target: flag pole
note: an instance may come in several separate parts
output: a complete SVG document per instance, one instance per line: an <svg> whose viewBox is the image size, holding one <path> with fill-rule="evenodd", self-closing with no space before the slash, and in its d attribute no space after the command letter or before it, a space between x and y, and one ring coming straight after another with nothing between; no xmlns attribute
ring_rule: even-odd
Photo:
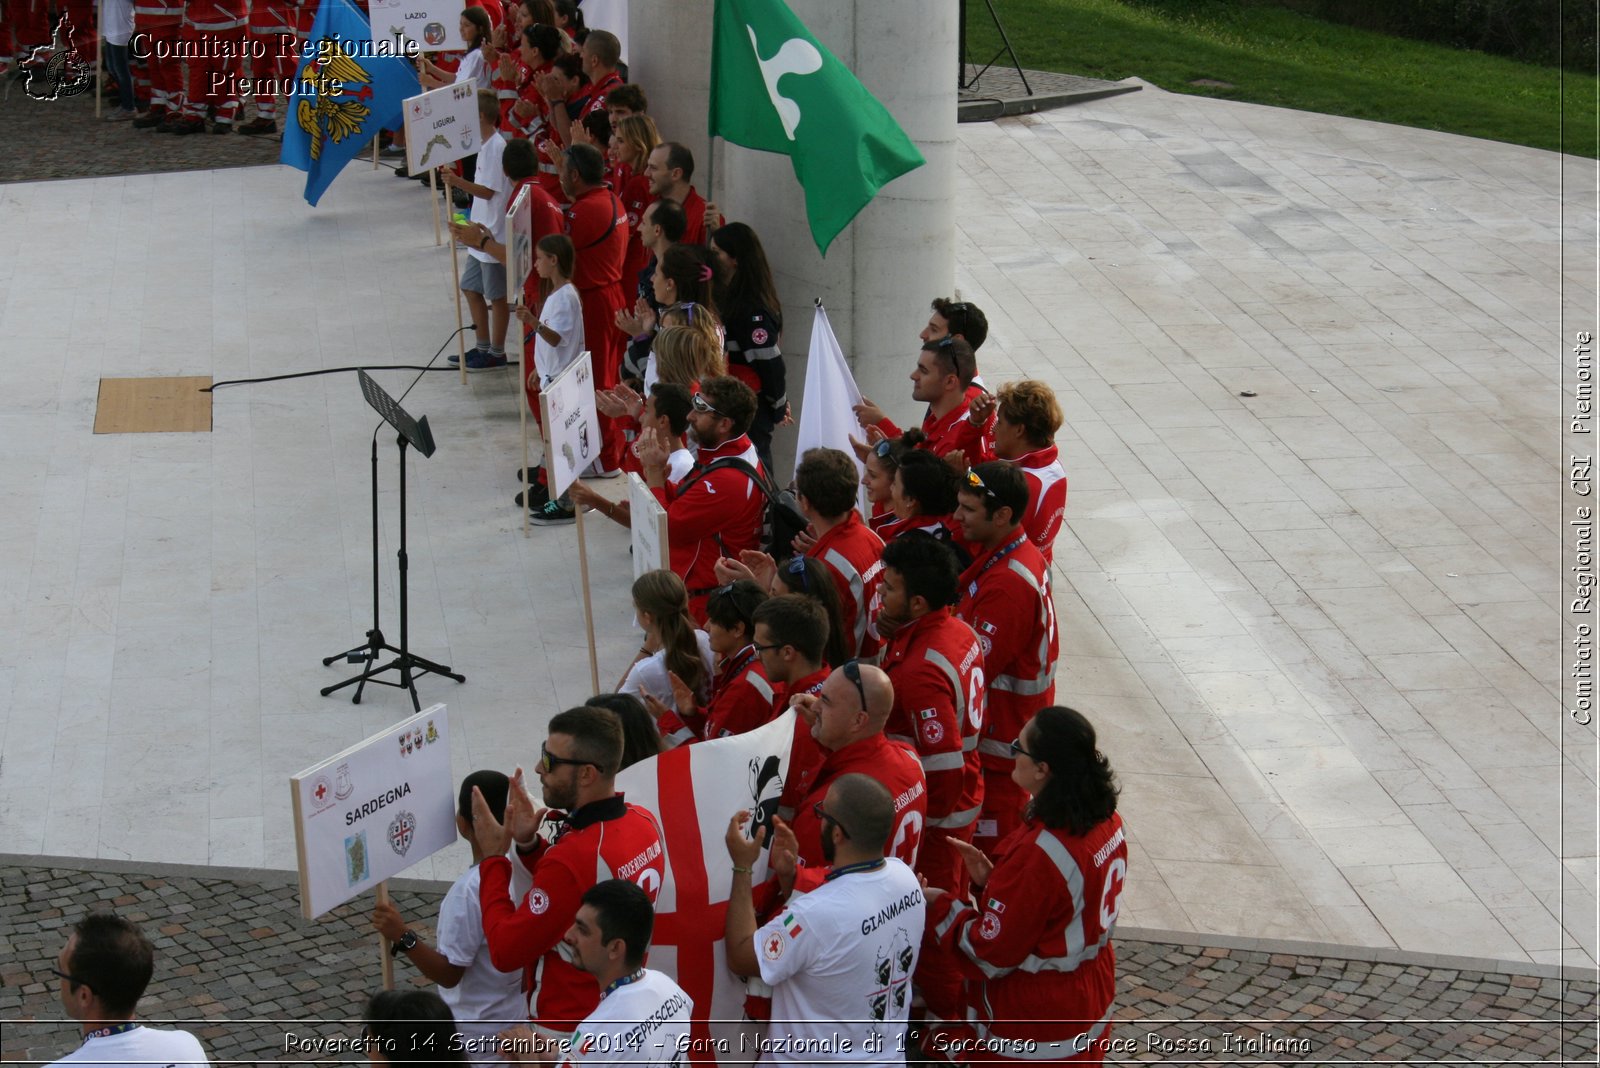
<svg viewBox="0 0 1600 1068"><path fill-rule="evenodd" d="M462 298L459 282L461 275L457 248L458 243L453 233L450 245L452 269L452 287L455 293L455 300L459 362L459 380L462 385L466 385L467 377L466 355L464 344L464 328Z"/></svg>
<svg viewBox="0 0 1600 1068"><path fill-rule="evenodd" d="M102 115L103 93L103 64L104 34L103 0L99 0L96 5L95 27L96 37L95 102L95 118L100 119ZM132 87L119 87L119 92L127 91L131 100Z"/></svg>
<svg viewBox="0 0 1600 1068"><path fill-rule="evenodd" d="M583 516L585 509L580 503L574 508L577 525L577 533L586 630L588 642L592 692L596 693L600 692L591 598L589 571L586 547L585 526Z"/></svg>

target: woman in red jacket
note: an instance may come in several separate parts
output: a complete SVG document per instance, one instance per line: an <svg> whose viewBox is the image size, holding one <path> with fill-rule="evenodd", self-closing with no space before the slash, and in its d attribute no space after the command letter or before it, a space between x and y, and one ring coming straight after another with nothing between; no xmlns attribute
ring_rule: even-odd
<svg viewBox="0 0 1600 1068"><path fill-rule="evenodd" d="M1012 779L1031 796L1023 824L997 847L992 863L978 849L956 842L971 875L972 903L929 888L922 967L958 969L965 978L962 1005L929 1005L930 1014L967 1023L937 1027L927 1041L933 1053L966 1063L1057 1062L1101 1064L1107 1047L1115 985L1115 960L1111 939L1125 882L1128 851L1116 802L1118 790L1109 761L1097 750L1094 729L1083 715L1069 708L1053 705L1037 712L1011 747L1016 758Z"/></svg>

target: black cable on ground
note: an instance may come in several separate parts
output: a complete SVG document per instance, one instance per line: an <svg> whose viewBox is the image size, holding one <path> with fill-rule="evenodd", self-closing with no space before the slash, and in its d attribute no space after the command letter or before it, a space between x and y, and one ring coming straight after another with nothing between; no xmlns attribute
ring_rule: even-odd
<svg viewBox="0 0 1600 1068"><path fill-rule="evenodd" d="M212 392L225 386L265 383L331 374L381 370L412 370L424 373L431 371L441 371L458 372L459 368L452 366L434 366L433 363L456 336L465 331L466 327L462 327L448 336L427 365L371 365L349 366L250 378L220 381L200 392ZM506 366L511 367L521 366L520 361L508 359Z"/></svg>

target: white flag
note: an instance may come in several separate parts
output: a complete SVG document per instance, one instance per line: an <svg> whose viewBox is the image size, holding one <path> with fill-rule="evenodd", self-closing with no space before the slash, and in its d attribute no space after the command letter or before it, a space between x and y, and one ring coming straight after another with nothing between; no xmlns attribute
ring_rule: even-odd
<svg viewBox="0 0 1600 1068"><path fill-rule="evenodd" d="M801 403L796 451L796 466L809 448L820 447L838 449L852 458L860 472L862 465L856 457L849 440L853 436L863 440L864 432L858 424L852 409L863 399L834 334L823 306L818 302L811 335L804 395Z"/></svg>
<svg viewBox="0 0 1600 1068"><path fill-rule="evenodd" d="M753 1047L739 1042L745 985L726 968L723 933L733 870L723 839L730 819L739 810L754 809L769 832L786 779L797 717L793 709L749 733L678 747L624 769L616 780L626 799L655 813L663 831L667 874L655 901L655 924L648 964L675 979L694 1002L692 1031L701 1064L713 1061L706 1039L719 1039L734 1051ZM766 879L767 852L755 863L755 884Z"/></svg>

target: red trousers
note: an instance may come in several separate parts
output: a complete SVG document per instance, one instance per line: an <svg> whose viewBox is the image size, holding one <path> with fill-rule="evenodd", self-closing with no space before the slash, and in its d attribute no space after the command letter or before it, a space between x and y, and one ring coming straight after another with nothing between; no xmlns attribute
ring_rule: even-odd
<svg viewBox="0 0 1600 1068"><path fill-rule="evenodd" d="M175 56L182 31L182 16L156 16L136 15L136 37L132 43L143 60L143 76L136 76L136 97L150 101L151 110L161 110L173 115L177 115L182 99L182 60Z"/></svg>
<svg viewBox="0 0 1600 1068"><path fill-rule="evenodd" d="M619 383L625 338L615 325L615 313L625 306L625 296L620 282L610 285L580 290L586 344L592 357L596 389L611 390ZM622 468L625 439L623 428L614 420L600 413L601 463L608 471Z"/></svg>
<svg viewBox="0 0 1600 1068"><path fill-rule="evenodd" d="M242 73L241 54L246 38L246 29L242 27L225 30L205 31L186 25L182 28L182 39L187 43L203 46L208 50L228 49L232 54L225 57L213 55L193 56L185 61L187 73L181 111L186 119L205 118L207 107L215 107L216 122L230 125L235 119L240 103L237 82Z"/></svg>

